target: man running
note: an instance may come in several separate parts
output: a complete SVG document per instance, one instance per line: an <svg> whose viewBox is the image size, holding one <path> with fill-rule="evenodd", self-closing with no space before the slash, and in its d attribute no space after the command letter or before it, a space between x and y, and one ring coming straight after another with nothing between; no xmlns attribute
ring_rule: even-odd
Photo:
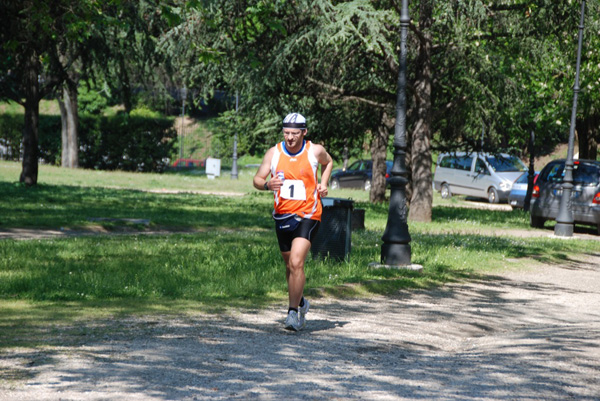
<svg viewBox="0 0 600 401"><path fill-rule="evenodd" d="M286 266L286 277L288 285L289 303L288 314L285 321L285 329L298 331L305 327L306 321L305 316L309 309L309 302L303 296L305 281L304 264L320 224L322 209L320 198L328 194L327 186L333 166L332 159L323 146L305 140L307 129L305 117L298 113L292 113L287 115L283 121L283 130L284 140L268 150L253 180L254 187L261 190L269 190L274 192L274 209L273 214L280 251ZM321 182L317 178L318 165L321 165ZM266 180L270 174L270 180Z"/></svg>

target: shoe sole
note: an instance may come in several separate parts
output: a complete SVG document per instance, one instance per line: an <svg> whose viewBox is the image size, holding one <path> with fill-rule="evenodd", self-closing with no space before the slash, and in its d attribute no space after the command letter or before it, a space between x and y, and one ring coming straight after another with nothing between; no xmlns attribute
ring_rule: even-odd
<svg viewBox="0 0 600 401"><path fill-rule="evenodd" d="M291 326L286 326L285 329L291 331L297 332L301 330L301 327L300 329L296 328L295 327L290 325Z"/></svg>

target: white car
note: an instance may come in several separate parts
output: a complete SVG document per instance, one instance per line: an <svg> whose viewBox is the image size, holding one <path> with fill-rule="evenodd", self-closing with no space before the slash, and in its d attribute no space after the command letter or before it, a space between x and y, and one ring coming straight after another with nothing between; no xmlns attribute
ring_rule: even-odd
<svg viewBox="0 0 600 401"><path fill-rule="evenodd" d="M455 152L439 154L433 182L435 190L440 191L442 198L450 198L453 194L470 196L487 199L491 203L498 203L507 199L514 182L523 172L527 171L525 164L518 158L504 153L500 154Z"/></svg>

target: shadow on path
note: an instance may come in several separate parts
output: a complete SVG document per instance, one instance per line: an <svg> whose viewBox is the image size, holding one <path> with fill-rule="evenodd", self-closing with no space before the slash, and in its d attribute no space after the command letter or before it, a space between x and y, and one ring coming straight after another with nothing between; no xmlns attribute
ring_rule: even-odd
<svg viewBox="0 0 600 401"><path fill-rule="evenodd" d="M284 310L271 309L255 312L242 310L223 316L201 314L176 318L144 318L91 322L83 327L78 346L15 350L2 355L3 364L13 367L5 373L29 379L11 389L0 385L0 399L70 399L89 400L112 399L145 400L275 400L354 399L377 400L431 399L460 400L567 399L600 400L600 295L600 255L593 255L586 261L571 261L576 265L554 266L527 272L508 273L464 284L454 284L436 290L400 293L395 297L350 300L314 299L306 330L297 334L282 329Z"/></svg>

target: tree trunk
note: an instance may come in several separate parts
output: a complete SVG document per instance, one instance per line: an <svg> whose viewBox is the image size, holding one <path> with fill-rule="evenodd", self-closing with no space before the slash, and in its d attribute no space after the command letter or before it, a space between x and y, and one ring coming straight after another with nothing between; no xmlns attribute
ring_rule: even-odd
<svg viewBox="0 0 600 401"><path fill-rule="evenodd" d="M122 93L122 98L126 113L129 114L133 108L133 102L131 94L131 87L129 77L123 56L119 56L119 71L122 88L121 87Z"/></svg>
<svg viewBox="0 0 600 401"><path fill-rule="evenodd" d="M70 163L69 162L68 139L68 131L67 114L63 98L59 98L58 100L61 116L61 166L65 168L69 167Z"/></svg>
<svg viewBox="0 0 600 401"><path fill-rule="evenodd" d="M430 144L431 137L432 105L432 87L433 79L431 53L432 49L432 40L430 30L432 25L433 5L431 1L421 1L419 29L424 38L420 41L416 72L415 93L415 103L416 121L412 136L411 162L412 178L412 192L408 217L409 221L431 222L433 194L432 185L432 164Z"/></svg>
<svg viewBox="0 0 600 401"><path fill-rule="evenodd" d="M79 168L78 159L78 116L77 93L77 84L69 81L65 86L63 91L67 120L67 139L68 157L69 163L68 167L73 168Z"/></svg>
<svg viewBox="0 0 600 401"><path fill-rule="evenodd" d="M372 179L369 199L373 203L380 203L385 201L386 181L385 175L386 173L386 166L387 146L389 141L390 133L388 125L390 120L384 111L381 122L377 128L371 143L372 171Z"/></svg>
<svg viewBox="0 0 600 401"><path fill-rule="evenodd" d="M600 138L600 116L596 114L595 118L594 123L591 127L590 140L590 149L589 158L593 160L597 160L598 156L598 149Z"/></svg>
<svg viewBox="0 0 600 401"><path fill-rule="evenodd" d="M579 147L579 159L590 159L595 160L598 153L598 144L597 140L600 136L600 115L591 113L583 120L577 120L576 124Z"/></svg>
<svg viewBox="0 0 600 401"><path fill-rule="evenodd" d="M343 160L343 170L345 171L347 167L348 163L349 155L348 140L347 136L344 140L343 155L342 154Z"/></svg>
<svg viewBox="0 0 600 401"><path fill-rule="evenodd" d="M36 52L32 52L29 57L25 67L26 71L24 75L25 98L24 107L23 148L22 170L19 181L29 186L36 185L38 176L38 160L39 156L38 141L39 105L40 98L39 83L38 78L40 67L38 57Z"/></svg>

